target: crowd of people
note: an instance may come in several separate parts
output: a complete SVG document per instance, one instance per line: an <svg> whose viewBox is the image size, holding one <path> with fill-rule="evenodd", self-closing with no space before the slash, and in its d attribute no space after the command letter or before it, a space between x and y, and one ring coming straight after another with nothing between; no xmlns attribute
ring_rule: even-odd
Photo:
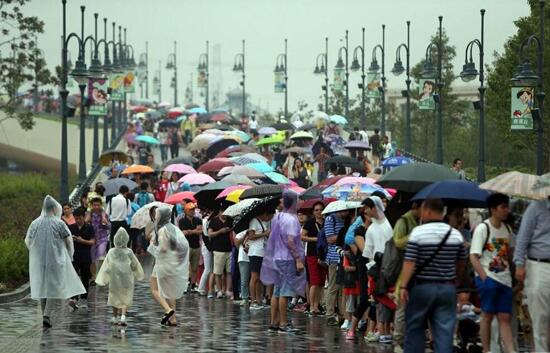
<svg viewBox="0 0 550 353"><path fill-rule="evenodd" d="M328 186L344 177L377 178L383 173L383 160L399 154L388 138L376 131L370 136L356 128L346 139L368 143L369 149L350 150L354 164L329 163L335 149L333 135L343 137L342 127L330 122L314 137L295 140L284 134L279 144L254 147L262 137L254 118L249 124L250 144L239 140L240 152L264 157L258 160L284 175L290 181L268 196L259 196L236 213L230 212L248 199L224 197L195 198L204 186L179 181L183 174L166 171L156 163L151 147L128 141L130 159L114 163L107 172L109 180L117 177L137 159L156 173L128 175L138 184L134 191L122 184L115 195L105 195L104 182L97 182L92 190L84 194L78 207L67 204L62 206L49 196L45 198L42 215L30 225L25 241L30 251L31 297L41 301L44 327L51 327L55 308L65 300L73 310L87 306L87 293L95 286L109 286L108 305L113 308L112 325L128 325L127 310L132 305L134 281L145 278L139 258L150 255L155 259L150 281L151 292L163 313L161 325L178 326L177 301L185 295L203 296L213 300L232 300L244 310L270 310L269 333L291 334L297 332L287 314L305 315L339 329L347 340L365 339L368 343L395 344L396 350L415 353L424 351L427 343L437 352L452 352L455 345L475 344L479 336L482 352L517 352L521 332L521 344L530 345L536 351L549 351L550 302L550 199L530 202L519 223L513 221L509 196L493 192L487 199L486 220L477 220L463 207L449 205L436 198L406 202L407 210L390 221L387 210L393 194L381 188L364 196L359 203L323 197L305 200L300 196L311 187ZM172 157L177 157L181 146L192 148L200 126L192 123L181 129L159 130L153 125L149 133L174 143ZM193 148L189 164L198 169L212 159L206 147ZM177 203L167 204L170 196L186 193ZM456 159L452 168L464 178L460 161ZM141 227L134 227L133 217L145 219ZM139 122L129 124L129 132L134 132ZM473 338L466 335L470 326L475 328ZM216 179L221 179L218 172L205 172ZM168 158L165 149L161 156L163 166ZM254 183L239 191L260 187ZM528 326L533 330L531 343Z"/></svg>

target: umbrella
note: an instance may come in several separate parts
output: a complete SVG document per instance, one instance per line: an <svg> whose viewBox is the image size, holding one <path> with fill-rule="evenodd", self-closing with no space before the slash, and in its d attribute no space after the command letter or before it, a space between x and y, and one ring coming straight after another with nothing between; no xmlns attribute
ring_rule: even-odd
<svg viewBox="0 0 550 353"><path fill-rule="evenodd" d="M115 195L119 193L119 191L120 187L124 185L128 187L130 191L131 190L135 189L138 185L133 181L129 179L125 178L113 178L115 179L110 179L104 182L103 185L105 188L105 196Z"/></svg>
<svg viewBox="0 0 550 353"><path fill-rule="evenodd" d="M314 137L311 133L303 131L298 131L290 136L290 139L313 139Z"/></svg>
<svg viewBox="0 0 550 353"><path fill-rule="evenodd" d="M310 123L307 123L303 125L298 128L297 129L297 130L302 131L312 130L313 129L317 127L315 125Z"/></svg>
<svg viewBox="0 0 550 353"><path fill-rule="evenodd" d="M192 167L188 165L184 164L172 164L167 166L164 170L164 171L169 172L176 172L180 174L190 174L197 173L197 171Z"/></svg>
<svg viewBox="0 0 550 353"><path fill-rule="evenodd" d="M210 128L212 129L207 129L202 132L204 134L220 135L224 135L226 133L223 131L218 129Z"/></svg>
<svg viewBox="0 0 550 353"><path fill-rule="evenodd" d="M236 165L245 165L254 163L258 163L260 162L259 160L241 156L239 157L234 157L232 158L232 162Z"/></svg>
<svg viewBox="0 0 550 353"><path fill-rule="evenodd" d="M265 137L257 141L256 144L257 146L275 144L281 144L283 143L285 139L284 136L274 135L275 136Z"/></svg>
<svg viewBox="0 0 550 353"><path fill-rule="evenodd" d="M265 176L275 183L278 184L290 184L290 180L288 178L281 174L276 172L269 172L265 173Z"/></svg>
<svg viewBox="0 0 550 353"><path fill-rule="evenodd" d="M139 113L147 111L148 108L142 105L138 105L139 106L132 107L131 110L133 113Z"/></svg>
<svg viewBox="0 0 550 353"><path fill-rule="evenodd" d="M537 187L535 186L543 185L545 178L530 174L514 171L502 174L480 185L480 188L496 192L498 192L518 197L536 200L545 200L550 194L550 186L542 187Z"/></svg>
<svg viewBox="0 0 550 353"><path fill-rule="evenodd" d="M230 146L239 144L235 139L229 138L222 138L221 140L213 142L206 150L206 154L208 158L214 158L217 154L225 149Z"/></svg>
<svg viewBox="0 0 550 353"><path fill-rule="evenodd" d="M194 198L195 193L190 191L183 191L185 192L180 192L170 195L165 201L166 203L171 204L173 205L182 203L183 200L190 200L191 202L195 202L197 201L195 197Z"/></svg>
<svg viewBox="0 0 550 353"><path fill-rule="evenodd" d="M283 154L296 153L300 155L303 154L311 152L311 151L306 148L302 147L289 147L291 148L284 149L280 152Z"/></svg>
<svg viewBox="0 0 550 353"><path fill-rule="evenodd" d="M203 164L198 168L198 172L204 173L211 172L216 172L216 173L225 167L233 166L234 164L232 161L226 158L215 158Z"/></svg>
<svg viewBox="0 0 550 353"><path fill-rule="evenodd" d="M151 167L143 165L132 165L124 170L121 174L125 175L132 174L140 174L153 173L155 172Z"/></svg>
<svg viewBox="0 0 550 353"><path fill-rule="evenodd" d="M213 114L212 114L210 118L210 121L217 122L229 122L233 120L232 116L229 113L225 112L217 112Z"/></svg>
<svg viewBox="0 0 550 353"><path fill-rule="evenodd" d="M184 164L191 165L195 163L197 163L198 160L195 158L191 156L180 156L182 157L177 157L170 160L166 163L166 165L177 164Z"/></svg>
<svg viewBox="0 0 550 353"><path fill-rule="evenodd" d="M247 153L240 156L243 158L253 159L259 162L266 162L267 164L267 159L263 156L257 153Z"/></svg>
<svg viewBox="0 0 550 353"><path fill-rule="evenodd" d="M260 178L264 176L264 174L254 169L247 166L233 166L231 167L225 167L218 172L217 174L218 176L222 176L230 174L235 174L245 176L251 178Z"/></svg>
<svg viewBox="0 0 550 353"><path fill-rule="evenodd" d="M343 125L347 124L347 119L344 117L340 115L333 115L329 117L329 121L334 123L337 124Z"/></svg>
<svg viewBox="0 0 550 353"><path fill-rule="evenodd" d="M152 223L149 213L151 208L165 206L173 209L173 205L161 202L156 201L145 205L140 208L136 211L132 217L130 228L134 228L141 229L146 228L147 224Z"/></svg>
<svg viewBox="0 0 550 353"><path fill-rule="evenodd" d="M297 185L293 185L289 187L288 190L291 190L297 193L298 194L300 194L305 191L305 189Z"/></svg>
<svg viewBox="0 0 550 353"><path fill-rule="evenodd" d="M412 163L414 162L413 160L407 157L401 156L397 156L399 157L392 157L384 159L382 163L383 166L388 167L394 167Z"/></svg>
<svg viewBox="0 0 550 353"><path fill-rule="evenodd" d="M215 157L216 158L228 157L235 153L240 152L251 152L255 151L255 147L254 146L242 145L234 145L228 147L222 151L218 153Z"/></svg>
<svg viewBox="0 0 550 353"><path fill-rule="evenodd" d="M173 119L178 117L184 114L182 113L184 112L178 111L168 111L166 114L166 115L168 118L172 118Z"/></svg>
<svg viewBox="0 0 550 353"><path fill-rule="evenodd" d="M202 185L210 183L214 183L215 181L213 178L206 174L200 173L196 173L192 174L188 174L179 179L178 181L180 184L186 182L190 185Z"/></svg>
<svg viewBox="0 0 550 353"><path fill-rule="evenodd" d="M244 132L240 130L232 130L228 132L225 132L225 136L232 137L230 136L235 136L239 138L244 143L246 143L251 139L249 135Z"/></svg>
<svg viewBox="0 0 550 353"><path fill-rule="evenodd" d="M222 191L233 184L223 181L219 181L217 182L211 183L201 187L199 191L196 192L194 196L197 201L200 208L205 209L219 209L219 203L215 199L218 194Z"/></svg>
<svg viewBox="0 0 550 353"><path fill-rule="evenodd" d="M325 207L332 202L337 201L336 199L332 198L323 198L325 199L317 198L313 198L304 201L300 201L298 205L298 209L300 210L309 212L309 210L313 208L313 206L317 203L322 203Z"/></svg>
<svg viewBox="0 0 550 353"><path fill-rule="evenodd" d="M255 187L245 190L241 196L241 199L253 198L254 197L260 198L263 197L273 196L282 197L282 186L278 185L268 184L256 186Z"/></svg>
<svg viewBox="0 0 550 353"><path fill-rule="evenodd" d="M152 110L154 111L151 111L147 112L147 116L151 118L156 120L157 119L161 117L162 115L162 113L158 111Z"/></svg>
<svg viewBox="0 0 550 353"><path fill-rule="evenodd" d="M187 111L188 113L193 114L205 114L207 113L206 109L205 109L201 107L195 107L188 110Z"/></svg>
<svg viewBox="0 0 550 353"><path fill-rule="evenodd" d="M235 217L241 214L246 209L252 205L252 204L257 201L261 199L258 198L252 198L244 200L243 200L238 203L234 205L229 206L223 213L223 215L230 217Z"/></svg>
<svg viewBox="0 0 550 353"><path fill-rule="evenodd" d="M325 164L327 165L334 164L340 165L342 166L355 168L360 167L360 163L355 159L352 158L348 156L339 155L330 158L326 160Z"/></svg>
<svg viewBox="0 0 550 353"><path fill-rule="evenodd" d="M231 193L232 192L238 190L245 190L251 188L251 186L249 185L233 185L226 188L219 193L216 198L218 199L221 198L225 197Z"/></svg>
<svg viewBox="0 0 550 353"><path fill-rule="evenodd" d="M380 185L384 187L394 188L400 191L413 192L417 192L426 186L432 183L444 180L454 180L459 179L459 175L448 168L437 164L429 163L411 163L393 169L381 177L377 182Z"/></svg>
<svg viewBox="0 0 550 353"><path fill-rule="evenodd" d="M274 172L274 170L271 166L264 162L254 162L256 163L252 163L245 165L248 167L254 169L259 172L261 173L265 173Z"/></svg>
<svg viewBox="0 0 550 353"><path fill-rule="evenodd" d="M322 213L323 214L327 214L336 212L341 211L355 209L360 208L362 207L361 202L357 201L346 201L339 200L332 202L326 206Z"/></svg>
<svg viewBox="0 0 550 353"><path fill-rule="evenodd" d="M238 189L240 190L235 190L229 193L225 198L226 201L236 203L240 202L240 196L244 191L244 189Z"/></svg>
<svg viewBox="0 0 550 353"><path fill-rule="evenodd" d="M145 135L140 135L135 138L135 141L143 142L149 144L160 144L160 141L155 138L151 136Z"/></svg>
<svg viewBox="0 0 550 353"><path fill-rule="evenodd" d="M299 196L303 200L307 200L315 198L321 198L323 197L322 192L324 189L331 185L332 185L341 179L347 176L344 175L339 175L324 180L316 185L311 187Z"/></svg>
<svg viewBox="0 0 550 353"><path fill-rule="evenodd" d="M168 101L163 101L159 103L158 106L159 107L165 107L163 108L171 107L171 103L167 102Z"/></svg>
<svg viewBox="0 0 550 353"><path fill-rule="evenodd" d="M258 132L261 135L272 135L277 133L277 129L276 129L272 127L263 127L259 129Z"/></svg>
<svg viewBox="0 0 550 353"><path fill-rule="evenodd" d="M218 135L207 133L202 133L204 134L197 135L188 146L189 151L193 151L200 150L206 148L215 142L219 140L223 139L223 137Z"/></svg>
<svg viewBox="0 0 550 353"><path fill-rule="evenodd" d="M220 180L231 184L233 185L236 184L241 184L253 186L254 186L258 185L255 183L247 177L243 175L231 174L229 174Z"/></svg>
<svg viewBox="0 0 550 353"><path fill-rule="evenodd" d="M126 162L128 158L128 156L125 152L117 150L107 150L101 154L99 158L99 162L101 166L110 166L113 161L119 161Z"/></svg>
<svg viewBox="0 0 550 353"><path fill-rule="evenodd" d="M166 120L163 120L158 123L159 127L165 128L166 127L179 127L181 121L168 119L164 119Z"/></svg>
<svg viewBox="0 0 550 353"><path fill-rule="evenodd" d="M340 186L348 184L375 184L376 180L371 178L365 177L355 177L345 176L334 183L334 185L338 185Z"/></svg>
<svg viewBox="0 0 550 353"><path fill-rule="evenodd" d="M371 150L371 147L370 147L368 142L366 141L351 141L344 145L344 148L349 149L356 149L367 150Z"/></svg>
<svg viewBox="0 0 550 353"><path fill-rule="evenodd" d="M432 198L437 198L442 199L445 203L463 207L474 208L483 208L487 207L486 200L490 193L487 191L479 188L479 186L472 182L463 180L446 180L434 183L427 186L418 192L411 200L416 201Z"/></svg>
<svg viewBox="0 0 550 353"><path fill-rule="evenodd" d="M267 210L275 212L276 207L280 204L280 196L275 196L273 197L268 197L262 198L253 202L247 207L241 211L238 215L234 217L233 230L237 233L248 229L250 221L254 218L258 216Z"/></svg>
<svg viewBox="0 0 550 353"><path fill-rule="evenodd" d="M276 123L270 126L273 128L277 130L285 131L286 130L293 130L295 129L294 125L291 124L286 122L279 122L281 123Z"/></svg>
<svg viewBox="0 0 550 353"><path fill-rule="evenodd" d="M356 184L337 185L335 184L331 186L322 191L323 198L324 197L336 198L342 200L362 200L377 191L381 192L390 197L389 193L381 187L375 184L362 184L358 183Z"/></svg>
<svg viewBox="0 0 550 353"><path fill-rule="evenodd" d="M312 114L312 116L314 119L329 120L329 116L324 112L320 111L314 111Z"/></svg>

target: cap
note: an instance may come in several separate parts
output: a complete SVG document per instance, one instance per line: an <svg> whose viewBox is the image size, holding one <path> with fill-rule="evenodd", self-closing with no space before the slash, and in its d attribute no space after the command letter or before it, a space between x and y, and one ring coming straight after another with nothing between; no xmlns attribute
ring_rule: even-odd
<svg viewBox="0 0 550 353"><path fill-rule="evenodd" d="M193 202L189 202L185 204L185 210L191 210L196 208L196 206Z"/></svg>

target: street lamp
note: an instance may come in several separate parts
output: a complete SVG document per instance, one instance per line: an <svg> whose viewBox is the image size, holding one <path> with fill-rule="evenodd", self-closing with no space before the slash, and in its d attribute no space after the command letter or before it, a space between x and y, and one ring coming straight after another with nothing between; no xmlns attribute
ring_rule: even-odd
<svg viewBox="0 0 550 353"><path fill-rule="evenodd" d="M205 90L205 108L208 112L209 108L209 41L206 41L206 52L199 56L199 65L198 63L199 78L204 72L204 82L203 82Z"/></svg>
<svg viewBox="0 0 550 353"><path fill-rule="evenodd" d="M537 175L542 175L544 171L544 126L543 103L545 96L543 88L544 80L543 70L544 68L544 34L545 0L539 0L539 36L535 35L531 35L523 40L519 51L520 61L517 72L511 81L514 85L531 86L537 86L537 90L536 94L538 109L532 109L533 122L537 122L536 132L537 136L536 156L537 154L536 165L536 169ZM525 53L525 47L530 47L534 44L536 45L537 65L537 73L534 72L531 64Z"/></svg>
<svg viewBox="0 0 550 353"><path fill-rule="evenodd" d="M167 59L166 69L169 70L173 69L174 71L173 77L172 80L170 87L174 88L174 107L178 106L177 105L177 55L176 57L177 49L177 43L178 42L174 41L174 52L170 54L169 55Z"/></svg>
<svg viewBox="0 0 550 353"><path fill-rule="evenodd" d="M362 31L362 45L357 46L354 50L353 55L353 60L352 64L350 68L353 71L357 71L361 68L361 82L358 86L361 90L361 126L364 128L366 125L366 118L365 95L365 60L365 29L363 26ZM360 64L357 56L359 50L361 54L361 64Z"/></svg>
<svg viewBox="0 0 550 353"><path fill-rule="evenodd" d="M346 92L345 99L345 116L348 117L349 113L349 87L348 83L349 79L349 72L348 67L349 51L348 30L346 30L345 35L345 46L340 47L338 51L338 60L334 70L335 70L335 76L341 76L342 71L345 75L345 79L343 80L343 84L345 87ZM342 56L342 51L345 51L345 64L344 62Z"/></svg>
<svg viewBox="0 0 550 353"><path fill-rule="evenodd" d="M317 55L316 61L316 65L314 70L314 74L324 74L325 78L325 85L322 86L322 88L325 93L325 106L324 110L328 115L328 80L329 82L328 73L328 36L325 39L325 53L321 53Z"/></svg>
<svg viewBox="0 0 550 353"><path fill-rule="evenodd" d="M485 9L480 9L481 19L481 40L475 39L469 42L465 51L465 63L462 71L460 74L461 79L465 82L473 81L479 74L480 85L478 89L480 95L479 108L479 113L480 117L479 124L479 140L477 180L480 183L485 181L485 122L485 108L484 103L485 99L484 72L484 19ZM479 60L480 70L478 72L475 66L472 53L474 46L477 46L479 50Z"/></svg>
<svg viewBox="0 0 550 353"><path fill-rule="evenodd" d="M161 76L162 68L161 70L162 65L160 60L159 59L158 66L158 70L155 75L153 79L153 88L154 94L157 94L159 104L162 100L162 87Z"/></svg>
<svg viewBox="0 0 550 353"><path fill-rule="evenodd" d="M287 68L288 70L287 63L287 41L286 37L284 41L285 43L285 49L284 53L279 54L276 58L276 66L274 70L276 75L279 73L284 74L284 116L286 121L288 118L288 75Z"/></svg>
<svg viewBox="0 0 550 353"><path fill-rule="evenodd" d="M242 87L242 118L246 117L246 101L245 78L245 40L242 40L242 52L235 55L233 71L237 73L238 72L242 72L242 81L239 83Z"/></svg>
<svg viewBox="0 0 550 353"><path fill-rule="evenodd" d="M381 124L380 130L383 137L386 131L386 123L385 121L386 117L385 94L385 79L386 81L385 72L385 26L383 23L382 28L382 45L378 44L373 48L372 53L372 58L371 63L368 69L368 73L372 75L377 75L381 68L381 80L382 84L378 89L381 95ZM376 54L379 49L381 53L382 65L380 69L377 59Z"/></svg>
<svg viewBox="0 0 550 353"><path fill-rule="evenodd" d="M109 43L107 40L107 18L103 18L104 24L104 37L102 41L104 44L104 57L103 70L107 76L111 72L112 68L109 56ZM108 132L107 113L103 118L103 138L102 151L106 151L109 147L108 136Z"/></svg>
<svg viewBox="0 0 550 353"><path fill-rule="evenodd" d="M392 70L391 71L394 75L398 76L406 71L406 93L403 95L406 95L406 129L405 148L407 152L412 153L411 125L411 118L410 95L410 86L411 82L410 77L410 21L407 21L407 40L406 44L402 43L397 47L396 52L396 61ZM406 68L404 68L401 58L401 49L404 49L406 52Z"/></svg>
<svg viewBox="0 0 550 353"><path fill-rule="evenodd" d="M111 44L113 48L113 61L110 70L111 73L116 74L122 72L122 69L119 62L120 51L118 51L118 44L116 41L116 23L112 21L112 40L107 43L107 49ZM114 143L116 138L116 123L118 112L117 105L117 101L111 98L112 102L111 117L111 147L114 147Z"/></svg>
<svg viewBox="0 0 550 353"><path fill-rule="evenodd" d="M139 81L140 88L140 95L142 99L143 97L143 83L145 83L145 98L148 99L149 97L148 73L148 43L146 40L145 45L145 53L140 54L139 58L138 71L140 74L140 83Z"/></svg>

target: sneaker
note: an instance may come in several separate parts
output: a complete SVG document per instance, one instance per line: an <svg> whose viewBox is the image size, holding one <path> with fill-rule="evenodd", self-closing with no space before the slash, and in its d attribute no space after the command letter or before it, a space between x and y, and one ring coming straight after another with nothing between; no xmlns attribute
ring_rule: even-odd
<svg viewBox="0 0 550 353"><path fill-rule="evenodd" d="M113 325L119 324L118 323L119 321L117 317L115 316L114 316L110 319L110 323Z"/></svg>
<svg viewBox="0 0 550 353"><path fill-rule="evenodd" d="M369 332L365 337L365 340L368 342L378 342L380 337L378 333Z"/></svg>
<svg viewBox="0 0 550 353"><path fill-rule="evenodd" d="M249 305L249 301L248 299L244 299L240 301L240 306L243 307L244 307Z"/></svg>
<svg viewBox="0 0 550 353"><path fill-rule="evenodd" d="M223 299L223 292L221 291L220 290L217 294L217 299Z"/></svg>
<svg viewBox="0 0 550 353"><path fill-rule="evenodd" d="M302 313L306 311L307 307L306 309L306 304L299 304L295 306L293 310L295 312L302 312Z"/></svg>
<svg viewBox="0 0 550 353"><path fill-rule="evenodd" d="M367 326L367 321L365 320L360 320L359 324L358 325L358 331L361 332L366 332L368 325Z"/></svg>
<svg viewBox="0 0 550 353"><path fill-rule="evenodd" d="M354 340L355 338L355 332L351 330L347 330L349 331L346 334L346 340Z"/></svg>
<svg viewBox="0 0 550 353"><path fill-rule="evenodd" d="M199 296L207 296L207 292L206 291L202 291L198 290Z"/></svg>
<svg viewBox="0 0 550 353"><path fill-rule="evenodd" d="M333 317L329 317L327 320L327 325L332 326L337 326L339 325L339 321L338 318Z"/></svg>
<svg viewBox="0 0 550 353"><path fill-rule="evenodd" d="M51 328L52 326L50 319L48 316L43 316L43 328L48 329L46 328Z"/></svg>
<svg viewBox="0 0 550 353"><path fill-rule="evenodd" d="M393 342L392 337L391 335L381 335L379 339L379 343L390 344Z"/></svg>
<svg viewBox="0 0 550 353"><path fill-rule="evenodd" d="M69 310L72 312L76 311L78 308L78 306L75 300L74 299L70 299L68 302Z"/></svg>
<svg viewBox="0 0 550 353"><path fill-rule="evenodd" d="M279 331L279 327L277 326L270 325L268 328L268 332L273 333L275 333Z"/></svg>
<svg viewBox="0 0 550 353"><path fill-rule="evenodd" d="M209 293L207 297L209 299L214 299L215 297L214 293Z"/></svg>
<svg viewBox="0 0 550 353"><path fill-rule="evenodd" d="M294 328L291 324L286 324L288 325L281 327L280 325L279 328L279 332L282 333L286 333L293 334L291 333L296 333L300 330Z"/></svg>
<svg viewBox="0 0 550 353"><path fill-rule="evenodd" d="M347 330L346 331L350 329L351 325L351 321L350 321L346 319L342 325L339 327L343 330Z"/></svg>
<svg viewBox="0 0 550 353"><path fill-rule="evenodd" d="M265 308L261 305L257 303L253 303L250 307L250 308L251 311L255 311L264 309Z"/></svg>
<svg viewBox="0 0 550 353"><path fill-rule="evenodd" d="M121 326L127 326L126 317L125 315L121 315L120 320L118 324Z"/></svg>
<svg viewBox="0 0 550 353"><path fill-rule="evenodd" d="M87 309L88 307L88 303L87 299L81 299L78 304L78 306L82 309Z"/></svg>
<svg viewBox="0 0 550 353"><path fill-rule="evenodd" d="M231 299L235 298L233 296L233 292L230 292L226 291L225 293L225 297Z"/></svg>

